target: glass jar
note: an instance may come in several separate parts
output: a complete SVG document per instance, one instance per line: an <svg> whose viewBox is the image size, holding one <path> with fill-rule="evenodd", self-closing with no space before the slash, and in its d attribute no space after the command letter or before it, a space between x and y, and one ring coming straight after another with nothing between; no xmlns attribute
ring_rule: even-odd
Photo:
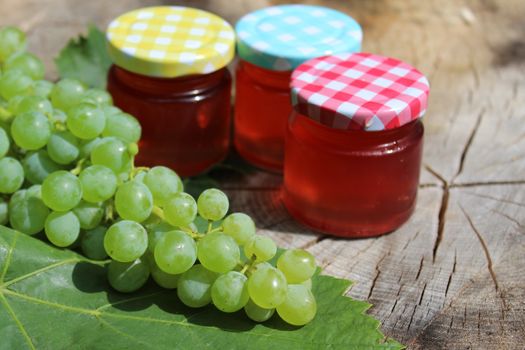
<svg viewBox="0 0 525 350"><path fill-rule="evenodd" d="M235 130L234 141L237 150L241 156L254 165L269 170L278 172L282 171L286 122L292 110L289 87L291 73L293 69L306 60L328 54L342 52L356 52L360 50L362 38L362 30L355 20L345 14L325 7L302 5L282 5L255 11L243 17L236 25L238 40L237 46L240 59L236 72Z"/></svg>
<svg viewBox="0 0 525 350"><path fill-rule="evenodd" d="M136 164L145 166L162 165L170 167L183 176L191 176L202 172L226 157L229 147L231 119L230 114L231 88L231 75L225 67L234 56L234 33L232 27L222 19L210 13L192 8L166 6L146 8L127 13L114 20L108 27L109 52L114 64L108 73L108 89L116 106L133 115L140 121L143 132L139 145L140 151L136 159Z"/></svg>
<svg viewBox="0 0 525 350"><path fill-rule="evenodd" d="M299 221L317 230L338 236L353 237L364 237L375 236L390 232L402 225L410 216L415 206L419 180L423 143L423 125L419 119L425 112L429 88L428 82L422 74L407 64L397 60L370 54L328 56L307 62L294 71L291 84L294 109L287 126L284 172L283 201L290 214Z"/></svg>

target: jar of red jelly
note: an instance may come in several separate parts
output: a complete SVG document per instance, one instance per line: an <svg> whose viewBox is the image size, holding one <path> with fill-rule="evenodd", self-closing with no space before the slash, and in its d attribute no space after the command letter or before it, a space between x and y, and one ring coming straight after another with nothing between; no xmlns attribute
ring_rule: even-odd
<svg viewBox="0 0 525 350"><path fill-rule="evenodd" d="M142 126L143 133L136 162L141 165L166 165L177 171L180 175L187 176L198 174L224 158L228 153L231 121L230 112L231 90L231 75L225 67L233 59L235 43L233 28L224 20L210 13L197 9L174 6L144 8L129 12L111 22L107 31L109 53L114 63L109 72L108 87L116 106L138 118Z"/></svg>
<svg viewBox="0 0 525 350"><path fill-rule="evenodd" d="M234 123L235 127L234 143L240 155L254 165L273 171L282 171L286 124L291 111L289 84L292 70L303 62L314 57L343 52L360 52L363 31L357 22L345 14L325 7L301 5L283 5L258 10L243 17L236 25L238 55L240 59L236 72L236 95Z"/></svg>
<svg viewBox="0 0 525 350"><path fill-rule="evenodd" d="M423 125L420 119L426 110L429 87L428 81L418 70L396 59L365 53L333 55L310 60L301 65L293 72L291 84L292 101L294 108L287 127L284 169L283 200L287 209L297 220L317 230L340 236L351 237L364 237L381 235L397 228L406 221L414 210L418 186L423 144Z"/></svg>

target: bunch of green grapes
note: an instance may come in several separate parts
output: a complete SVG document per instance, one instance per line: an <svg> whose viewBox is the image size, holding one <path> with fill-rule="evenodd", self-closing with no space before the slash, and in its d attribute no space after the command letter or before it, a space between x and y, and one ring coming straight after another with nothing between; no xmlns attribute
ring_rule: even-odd
<svg viewBox="0 0 525 350"><path fill-rule="evenodd" d="M228 197L218 189L207 189L196 200L185 191L180 177L171 169L161 166L150 168L133 166L141 133L140 125L135 118L112 105L112 98L106 91L86 88L82 83L71 79L64 79L54 83L44 80L44 66L38 58L25 51L25 35L16 28L4 27L0 32L0 225L7 225L28 235L42 235L54 246L77 249L90 259L103 260L109 257L108 280L112 287L121 292L133 292L142 287L150 277L161 287L174 290L184 304L191 307L202 307L211 303L221 311L229 313L244 309L248 317L258 322L267 321L276 311L283 320L293 325L304 325L314 318L317 307L311 288L311 279L316 269L315 259L307 251L296 249L288 250L279 255L276 245L270 238L257 234L253 220L244 213L229 213Z"/></svg>

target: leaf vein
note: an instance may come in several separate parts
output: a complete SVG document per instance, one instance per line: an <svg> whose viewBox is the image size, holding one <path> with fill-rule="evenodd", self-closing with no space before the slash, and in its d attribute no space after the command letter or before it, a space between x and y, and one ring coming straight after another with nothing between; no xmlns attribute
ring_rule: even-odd
<svg viewBox="0 0 525 350"><path fill-rule="evenodd" d="M14 250L19 233L17 232L16 232L13 239L8 252L7 255L5 264L0 277L0 285L3 283L4 279L9 267L11 259L12 254Z"/></svg>
<svg viewBox="0 0 525 350"><path fill-rule="evenodd" d="M81 308L71 306L62 304L50 302L42 299L36 298L7 289L4 289L4 293L7 294L39 304L42 304L47 306L65 310L67 311L80 313L83 314L87 314L93 316L97 316L101 314L98 311L89 309Z"/></svg>
<svg viewBox="0 0 525 350"><path fill-rule="evenodd" d="M0 294L0 299L11 316L14 321L31 349L36 350L36 348L33 343L30 337L25 328L16 315L14 311L3 294Z"/></svg>
<svg viewBox="0 0 525 350"><path fill-rule="evenodd" d="M41 268L28 273L6 282L2 285L1 286L5 288L22 280L29 278L38 274L57 267L64 265L77 263L83 260L77 258L73 258L71 259L63 260L47 266Z"/></svg>
<svg viewBox="0 0 525 350"><path fill-rule="evenodd" d="M97 317L97 318L102 324L106 326L111 330L118 334L119 334L136 342L144 345L148 348L151 348L150 344L147 343L135 337L130 334L120 330L114 326L112 325L107 321L99 317Z"/></svg>

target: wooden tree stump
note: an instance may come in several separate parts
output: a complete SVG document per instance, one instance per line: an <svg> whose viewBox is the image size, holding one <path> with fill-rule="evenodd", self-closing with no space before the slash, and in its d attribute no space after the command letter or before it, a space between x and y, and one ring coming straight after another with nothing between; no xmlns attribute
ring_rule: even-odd
<svg viewBox="0 0 525 350"><path fill-rule="evenodd" d="M222 180L222 186L232 198L232 208L253 215L261 233L271 236L284 246L306 248L315 255L326 273L356 281L347 295L374 303L370 313L382 321L385 333L409 345L410 349L523 349L525 341L525 38L525 2L521 0L468 0L460 2L453 0L393 0L345 1L328 0L305 2L329 6L348 13L364 26L364 50L400 58L419 68L431 81L430 105L424 120L426 135L423 170L416 212L407 224L395 232L379 238L350 240L336 239L313 232L298 225L288 215L279 200L280 176L254 170L249 175ZM104 28L113 17L128 10L153 4L144 0L115 1L19 0L0 0L3 13L0 25L12 24L20 26L29 32L30 49L44 58L51 79L57 76L52 60L70 37L84 31L90 22ZM285 1L198 0L158 2L199 7L213 11L233 22L249 11Z"/></svg>

